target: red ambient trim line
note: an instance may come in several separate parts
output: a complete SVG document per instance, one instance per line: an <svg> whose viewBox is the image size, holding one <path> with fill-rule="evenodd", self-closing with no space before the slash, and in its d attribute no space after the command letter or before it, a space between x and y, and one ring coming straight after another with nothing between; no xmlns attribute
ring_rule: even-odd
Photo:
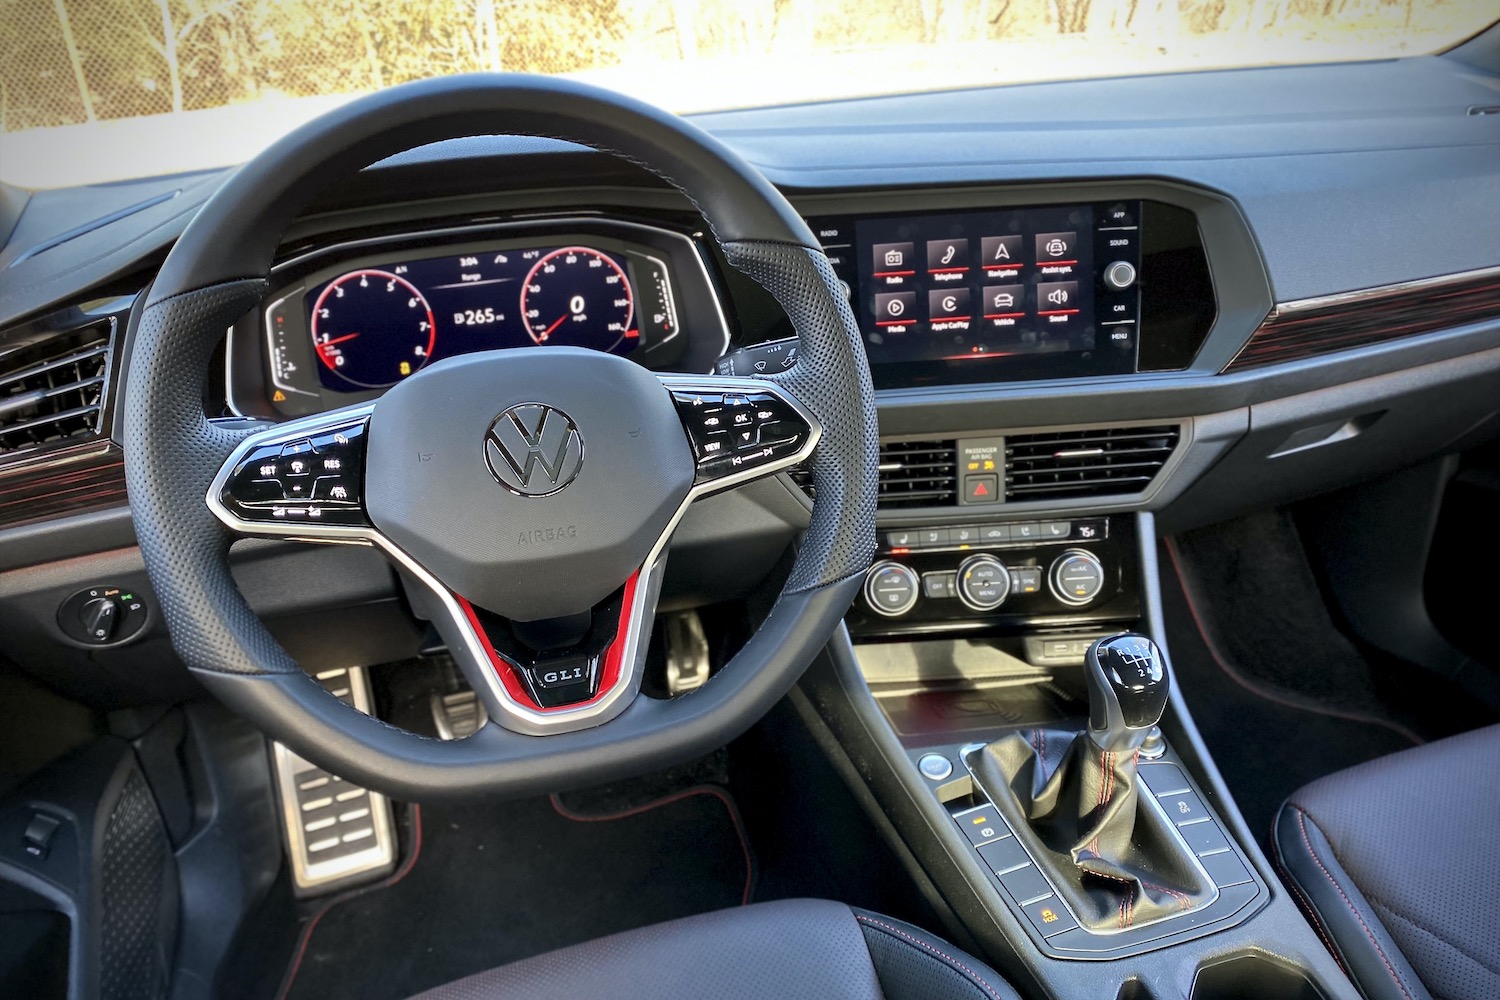
<svg viewBox="0 0 1500 1000"><path fill-rule="evenodd" d="M471 604L459 594L454 596L472 628L480 639L498 678L508 694L520 704L534 711L552 713L575 709L595 704L608 694L619 682L624 670L625 650L631 634L633 604L640 575L638 570L626 581L615 638L604 653L598 692L586 701L548 708L537 705L517 674L519 668L509 660L496 652Z"/></svg>

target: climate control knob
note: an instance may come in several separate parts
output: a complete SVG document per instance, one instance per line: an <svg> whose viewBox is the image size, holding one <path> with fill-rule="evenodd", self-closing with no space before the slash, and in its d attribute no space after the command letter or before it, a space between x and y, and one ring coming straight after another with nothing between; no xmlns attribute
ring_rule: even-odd
<svg viewBox="0 0 1500 1000"><path fill-rule="evenodd" d="M867 572L863 590L866 602L873 611L888 617L898 617L910 611L917 601L920 590L920 580L916 572L906 565L888 560L875 563Z"/></svg>
<svg viewBox="0 0 1500 1000"><path fill-rule="evenodd" d="M979 554L965 559L959 566L957 573L957 589L960 600L969 608L978 612L992 611L1004 603L1010 592L1011 580L1007 567L993 555Z"/></svg>
<svg viewBox="0 0 1500 1000"><path fill-rule="evenodd" d="M1089 551L1081 549L1070 549L1063 552L1053 563L1049 572L1049 587L1054 597L1066 605L1077 607L1089 604L1098 597L1105 585L1105 570L1099 559Z"/></svg>

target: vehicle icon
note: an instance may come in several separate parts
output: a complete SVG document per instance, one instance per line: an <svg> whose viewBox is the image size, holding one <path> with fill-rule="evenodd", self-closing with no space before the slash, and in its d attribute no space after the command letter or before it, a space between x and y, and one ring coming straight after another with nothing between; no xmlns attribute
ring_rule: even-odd
<svg viewBox="0 0 1500 1000"><path fill-rule="evenodd" d="M998 292L993 296L992 303L995 308L1007 308L1012 307L1015 303L1015 297L1012 293L1006 292Z"/></svg>

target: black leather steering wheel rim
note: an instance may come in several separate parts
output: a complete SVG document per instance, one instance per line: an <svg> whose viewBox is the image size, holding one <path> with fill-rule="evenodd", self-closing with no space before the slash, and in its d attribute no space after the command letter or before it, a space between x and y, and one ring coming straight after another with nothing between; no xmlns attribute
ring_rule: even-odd
<svg viewBox="0 0 1500 1000"><path fill-rule="evenodd" d="M262 730L334 773L402 798L419 800L485 794L520 795L607 780L708 751L745 730L781 698L838 626L874 549L876 426L869 372L855 320L815 239L795 211L760 174L712 137L675 116L597 88L555 79L515 75L483 75L433 80L397 87L354 102L291 133L232 175L193 220L159 272L136 332L126 398L126 475L142 554L177 651L207 689ZM776 379L822 422L822 437L811 464L818 501L784 590L756 635L705 687L669 702L640 697L605 725L538 738L488 725L473 737L451 743L422 738L356 712L324 692L279 646L234 586L227 555L233 537L203 502L206 490L244 433L207 419L201 387L213 350L229 326L260 301L281 234L298 212L333 180L397 152L443 139L485 134L533 134L578 142L644 165L681 190L701 210L729 262L764 286L785 309L800 339L798 363Z"/></svg>

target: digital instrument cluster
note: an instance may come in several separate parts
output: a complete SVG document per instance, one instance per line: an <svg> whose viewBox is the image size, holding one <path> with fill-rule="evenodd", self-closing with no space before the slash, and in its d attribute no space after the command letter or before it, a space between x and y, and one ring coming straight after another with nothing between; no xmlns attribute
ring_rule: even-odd
<svg viewBox="0 0 1500 1000"><path fill-rule="evenodd" d="M686 240L664 231L641 229L640 239L621 239L602 226L543 237L438 245L429 240L389 241L380 252L354 257L323 250L313 257L339 257L338 262L318 268L316 259L276 292L263 311L265 390L273 410L289 416L313 413L373 397L441 359L481 351L542 346L572 346L627 356L658 369L695 352L680 342L679 291L674 278L694 251ZM724 345L698 345L706 371Z"/></svg>

